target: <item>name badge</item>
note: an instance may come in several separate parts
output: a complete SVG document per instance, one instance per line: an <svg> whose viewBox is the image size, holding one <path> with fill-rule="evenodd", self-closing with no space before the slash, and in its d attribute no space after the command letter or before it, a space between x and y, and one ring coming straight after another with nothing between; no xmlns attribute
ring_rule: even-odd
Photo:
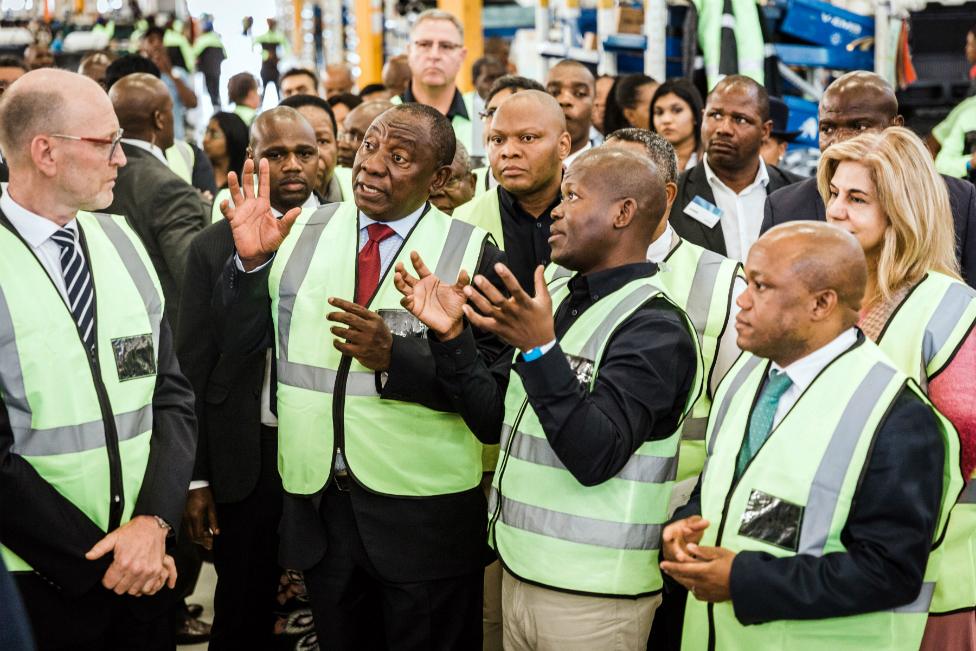
<svg viewBox="0 0 976 651"><path fill-rule="evenodd" d="M719 221L723 213L723 211L715 205L700 196L695 196L691 202L685 206L683 212L694 219L700 222L709 228L713 228Z"/></svg>

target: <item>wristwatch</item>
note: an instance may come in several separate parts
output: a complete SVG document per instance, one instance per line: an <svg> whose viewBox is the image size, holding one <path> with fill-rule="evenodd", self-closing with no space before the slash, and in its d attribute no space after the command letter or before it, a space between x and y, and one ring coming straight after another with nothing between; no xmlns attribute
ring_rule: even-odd
<svg viewBox="0 0 976 651"><path fill-rule="evenodd" d="M151 517L153 517L156 521L159 527L168 531L172 531L172 527L162 518L159 516L155 515Z"/></svg>

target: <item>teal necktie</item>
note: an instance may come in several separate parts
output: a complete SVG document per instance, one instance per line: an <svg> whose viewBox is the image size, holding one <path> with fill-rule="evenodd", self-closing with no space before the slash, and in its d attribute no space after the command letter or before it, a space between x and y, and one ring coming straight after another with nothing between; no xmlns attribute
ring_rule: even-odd
<svg viewBox="0 0 976 651"><path fill-rule="evenodd" d="M780 399L793 383L786 373L770 369L768 380L762 390L749 422L748 432L739 454L736 466L736 478L740 477L746 466L767 439L773 427L774 419Z"/></svg>

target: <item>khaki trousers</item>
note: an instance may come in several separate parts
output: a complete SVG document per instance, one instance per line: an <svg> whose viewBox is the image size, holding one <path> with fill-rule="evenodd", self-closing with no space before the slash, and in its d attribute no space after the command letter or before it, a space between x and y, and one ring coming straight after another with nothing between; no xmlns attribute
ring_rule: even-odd
<svg viewBox="0 0 976 651"><path fill-rule="evenodd" d="M645 651L653 618L662 598L660 594L634 599L585 596L551 590L523 582L503 570L502 598L504 649L508 651Z"/></svg>

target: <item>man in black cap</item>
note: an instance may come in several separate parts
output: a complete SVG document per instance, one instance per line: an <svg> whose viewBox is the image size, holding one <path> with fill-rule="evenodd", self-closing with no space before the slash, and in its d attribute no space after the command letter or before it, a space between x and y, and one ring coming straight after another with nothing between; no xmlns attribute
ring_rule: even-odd
<svg viewBox="0 0 976 651"><path fill-rule="evenodd" d="M760 151L760 155L766 164L780 166L786 154L788 145L800 135L801 131L788 131L789 109L784 101L775 97L769 97L769 104L770 117L773 123L772 129L769 136L763 140ZM803 180L797 176L796 181Z"/></svg>

